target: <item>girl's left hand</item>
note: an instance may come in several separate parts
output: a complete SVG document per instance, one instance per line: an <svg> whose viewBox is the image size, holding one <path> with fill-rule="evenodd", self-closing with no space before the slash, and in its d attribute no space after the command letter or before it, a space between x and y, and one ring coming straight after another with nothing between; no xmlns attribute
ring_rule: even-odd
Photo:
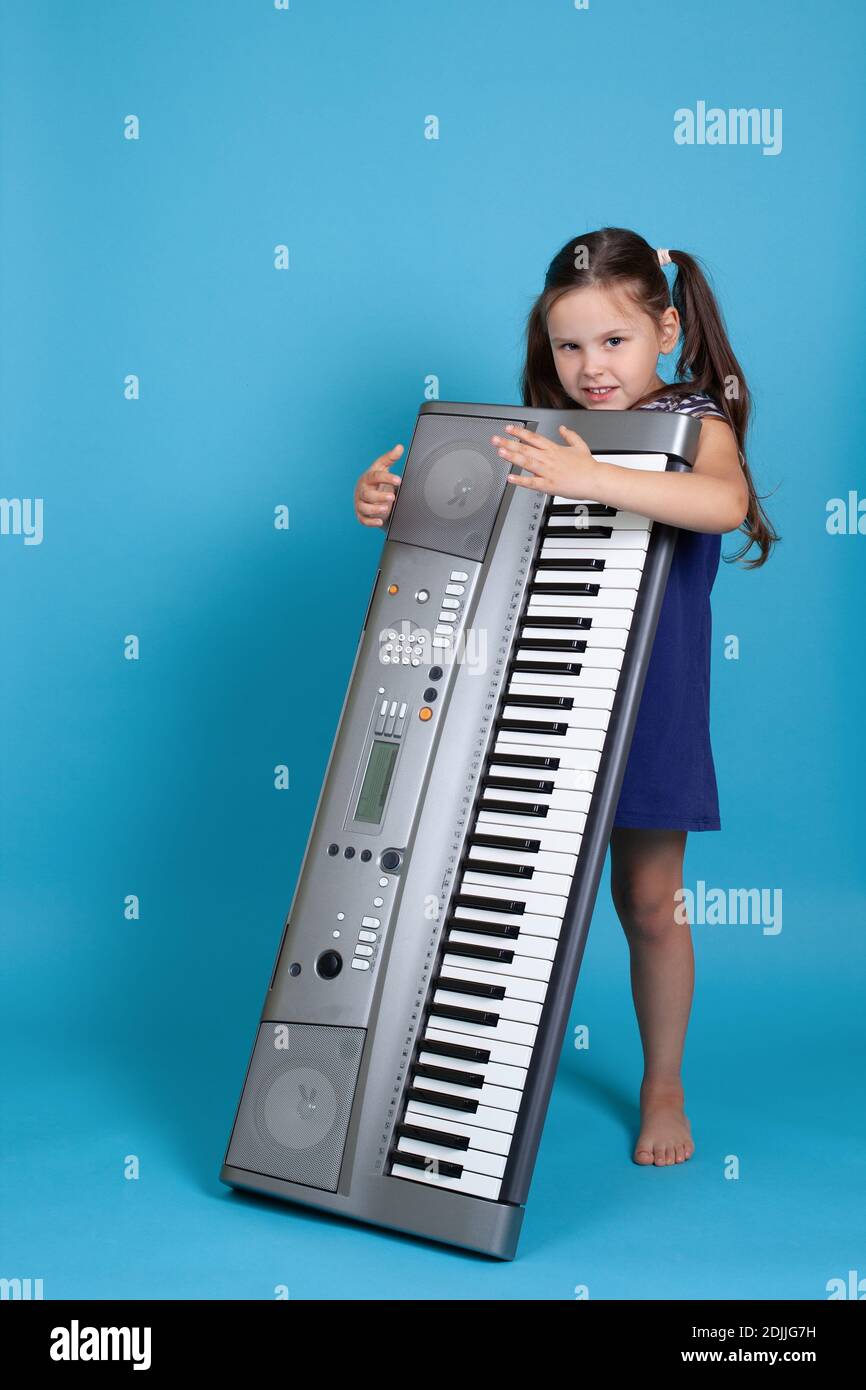
<svg viewBox="0 0 866 1390"><path fill-rule="evenodd" d="M523 477L509 473L508 481L523 487L572 499L592 500L591 488L598 472L598 464L583 439L574 431L563 425L559 427L566 444L560 445L544 437L517 425L507 425L506 430L514 437L508 441L494 435L491 441L499 446L498 453L512 464L530 470L532 477Z"/></svg>

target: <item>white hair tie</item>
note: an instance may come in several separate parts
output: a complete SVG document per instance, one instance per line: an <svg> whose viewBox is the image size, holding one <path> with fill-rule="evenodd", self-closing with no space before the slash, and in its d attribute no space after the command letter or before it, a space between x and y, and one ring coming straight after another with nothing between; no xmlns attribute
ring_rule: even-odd
<svg viewBox="0 0 866 1390"><path fill-rule="evenodd" d="M660 267L664 267L664 266L672 263L669 249L657 248L657 255Z"/></svg>

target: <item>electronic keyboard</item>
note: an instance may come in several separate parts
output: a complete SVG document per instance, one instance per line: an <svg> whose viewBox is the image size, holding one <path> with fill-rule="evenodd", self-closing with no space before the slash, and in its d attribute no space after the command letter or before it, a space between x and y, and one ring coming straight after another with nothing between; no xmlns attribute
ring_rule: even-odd
<svg viewBox="0 0 866 1390"><path fill-rule="evenodd" d="M591 411L430 401L420 409L389 524L309 838L266 995L220 1177L223 1183L506 1259L513 1259L609 838L677 532L635 513L508 484L510 467L490 440L513 421L561 444L560 423L577 431L597 458L645 471L687 470L694 461L701 424L683 413Z"/></svg>

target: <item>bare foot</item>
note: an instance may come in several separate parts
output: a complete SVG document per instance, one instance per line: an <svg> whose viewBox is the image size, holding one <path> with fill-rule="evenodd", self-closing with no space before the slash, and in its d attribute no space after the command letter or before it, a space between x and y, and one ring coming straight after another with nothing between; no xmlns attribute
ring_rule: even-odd
<svg viewBox="0 0 866 1390"><path fill-rule="evenodd" d="M644 1082L641 1086L640 1098L641 1120L640 1131L633 1155L633 1161L639 1164L660 1166L683 1162L693 1155L695 1148L688 1119L684 1112L684 1096L682 1084L675 1082Z"/></svg>

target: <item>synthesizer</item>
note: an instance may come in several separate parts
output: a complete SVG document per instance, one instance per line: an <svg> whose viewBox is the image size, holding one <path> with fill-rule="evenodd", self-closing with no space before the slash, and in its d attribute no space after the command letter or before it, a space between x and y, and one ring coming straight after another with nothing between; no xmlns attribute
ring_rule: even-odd
<svg viewBox="0 0 866 1390"><path fill-rule="evenodd" d="M640 470L688 470L696 455L700 421L680 413L591 411L430 401L420 408L380 557L307 844L255 1035L220 1176L227 1185L495 1256L513 1260L591 918L677 533L635 513L508 484L509 466L490 441L512 421L561 444L560 423L577 431L597 458Z"/></svg>

